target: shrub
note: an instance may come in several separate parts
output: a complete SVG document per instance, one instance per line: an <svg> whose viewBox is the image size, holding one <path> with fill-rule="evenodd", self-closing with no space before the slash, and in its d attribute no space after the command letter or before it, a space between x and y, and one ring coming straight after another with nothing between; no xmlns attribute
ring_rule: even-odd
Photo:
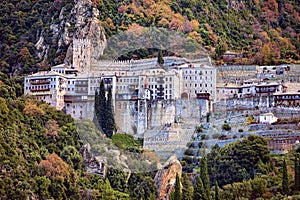
<svg viewBox="0 0 300 200"><path fill-rule="evenodd" d="M226 131L230 131L231 130L231 126L228 124L226 123L222 125L222 129Z"/></svg>
<svg viewBox="0 0 300 200"><path fill-rule="evenodd" d="M217 139L222 135L218 133L214 133L212 136L213 139Z"/></svg>
<svg viewBox="0 0 300 200"><path fill-rule="evenodd" d="M195 130L197 133L201 133L203 131L203 127L201 126L197 126Z"/></svg>
<svg viewBox="0 0 300 200"><path fill-rule="evenodd" d="M194 150L190 148L189 148L185 150L184 154L189 156L193 156L194 154Z"/></svg>

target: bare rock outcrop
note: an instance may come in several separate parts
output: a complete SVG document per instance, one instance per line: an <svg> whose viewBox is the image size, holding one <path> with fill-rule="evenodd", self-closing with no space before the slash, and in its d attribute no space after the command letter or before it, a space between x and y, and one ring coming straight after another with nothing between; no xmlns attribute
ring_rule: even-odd
<svg viewBox="0 0 300 200"><path fill-rule="evenodd" d="M100 175L104 177L106 176L107 168L107 163L106 158L101 156L94 156L92 152L91 153L91 148L89 143L88 143L81 147L80 152L83 158L83 161L86 166L87 171L92 174L96 174Z"/></svg>
<svg viewBox="0 0 300 200"><path fill-rule="evenodd" d="M63 62L67 64L72 64L72 44L74 38L78 38L82 39L87 38L91 40L93 53L92 58L98 58L103 52L106 45L106 39L105 32L98 17L100 13L96 7L91 0L74 0L71 11L67 11L64 6L60 11L58 19L52 17L49 27L44 30L40 30L38 36L37 34L38 40L35 45L37 50L37 54L40 59L45 60L48 58L50 49L56 49L55 55L57 56L54 60L54 64L59 64ZM60 59L62 54L65 54L64 60ZM48 29L51 31L44 31ZM50 34L45 32L52 32Z"/></svg>
<svg viewBox="0 0 300 200"><path fill-rule="evenodd" d="M155 182L157 186L158 190L158 199L169 199L169 195L171 191L171 189L174 185L176 180L176 174L178 174L180 178L182 174L182 167L179 161L176 156L171 156L157 173L156 172L155 178Z"/></svg>

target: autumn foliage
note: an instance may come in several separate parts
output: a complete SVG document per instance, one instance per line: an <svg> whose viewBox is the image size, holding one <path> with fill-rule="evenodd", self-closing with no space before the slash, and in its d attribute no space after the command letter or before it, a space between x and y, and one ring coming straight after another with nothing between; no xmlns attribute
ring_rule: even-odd
<svg viewBox="0 0 300 200"><path fill-rule="evenodd" d="M54 153L55 154L51 154L46 157L46 160L42 160L39 164L39 166L41 173L42 174L48 178L52 180L60 179L61 180L64 182L64 181L68 181L70 178L70 169L67 163L64 162L58 155Z"/></svg>

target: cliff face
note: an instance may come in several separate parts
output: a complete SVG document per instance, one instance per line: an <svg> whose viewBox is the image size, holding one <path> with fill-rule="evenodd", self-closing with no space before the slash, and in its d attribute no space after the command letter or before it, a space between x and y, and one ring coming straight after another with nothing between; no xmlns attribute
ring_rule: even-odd
<svg viewBox="0 0 300 200"><path fill-rule="evenodd" d="M163 166L156 174L154 179L158 189L158 199L169 199L169 195L173 186L174 186L176 178L176 174L178 174L180 178L182 174L182 167L180 163L176 157L174 156L173 156L169 158Z"/></svg>
<svg viewBox="0 0 300 200"><path fill-rule="evenodd" d="M50 48L56 48L55 56L53 64L58 64L64 62L68 64L72 64L72 44L73 38L90 38L92 42L92 50L93 54L92 57L97 57L102 54L104 49L106 45L106 39L104 31L100 22L98 19L99 14L99 10L95 8L92 2L88 0L75 0L71 10L69 13L65 5L59 12L59 16L56 20L52 19L52 21L49 28L51 32L51 36L50 40L45 40L46 35L45 31L42 31L36 44L37 54L40 59L45 60L50 56L49 54Z"/></svg>

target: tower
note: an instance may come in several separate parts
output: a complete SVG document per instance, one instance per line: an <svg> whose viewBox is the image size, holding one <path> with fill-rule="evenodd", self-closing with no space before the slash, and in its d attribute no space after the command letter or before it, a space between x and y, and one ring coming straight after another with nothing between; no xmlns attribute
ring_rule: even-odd
<svg viewBox="0 0 300 200"><path fill-rule="evenodd" d="M91 55L91 43L90 39L74 39L73 42L73 65L74 69L76 69L81 73L87 73L90 71Z"/></svg>

